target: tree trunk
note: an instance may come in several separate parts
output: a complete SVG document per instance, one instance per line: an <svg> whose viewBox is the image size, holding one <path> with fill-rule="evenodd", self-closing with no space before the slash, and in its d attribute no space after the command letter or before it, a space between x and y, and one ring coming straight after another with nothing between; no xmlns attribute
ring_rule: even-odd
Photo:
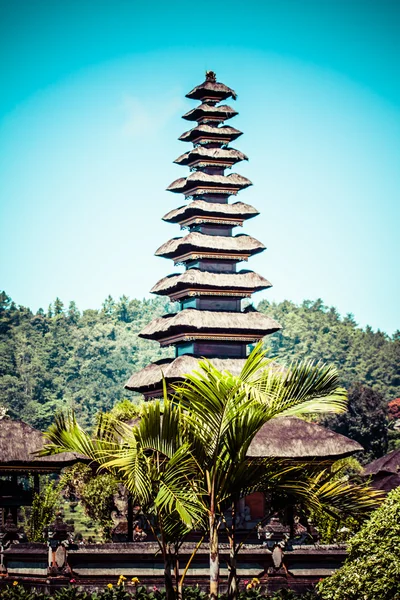
<svg viewBox="0 0 400 600"><path fill-rule="evenodd" d="M179 559L178 548L175 548L174 557L174 572L175 584L176 596L177 600L182 600L182 589L183 587L180 580L180 568Z"/></svg>
<svg viewBox="0 0 400 600"><path fill-rule="evenodd" d="M217 520L214 514L210 514L209 520L210 528L210 535L209 543L210 549L210 600L217 600L218 596L219 586L219 562L218 539L218 525Z"/></svg>
<svg viewBox="0 0 400 600"><path fill-rule="evenodd" d="M228 588L228 600L237 600L238 596L237 571L237 565L235 549L236 545L236 502L233 500L231 508L231 516L232 520L231 529L231 533L229 541L230 547L229 565Z"/></svg>
<svg viewBox="0 0 400 600"><path fill-rule="evenodd" d="M171 571L171 565L169 557L165 555L164 560L164 576L166 595L166 600L176 600Z"/></svg>

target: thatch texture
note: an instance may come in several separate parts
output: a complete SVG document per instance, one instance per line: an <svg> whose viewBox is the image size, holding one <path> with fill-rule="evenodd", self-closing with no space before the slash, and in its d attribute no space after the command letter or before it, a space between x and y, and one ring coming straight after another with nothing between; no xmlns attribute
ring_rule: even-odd
<svg viewBox="0 0 400 600"><path fill-rule="evenodd" d="M233 217L247 219L249 219L260 214L254 207L248 204L240 202L236 202L231 204L225 203L214 203L201 200L195 200L186 205L173 210L167 213L162 219L167 222L178 223L191 217L196 216Z"/></svg>
<svg viewBox="0 0 400 600"><path fill-rule="evenodd" d="M247 457L272 457L302 459L345 457L363 449L358 443L317 424L308 422L294 417L275 418L267 422L259 431L249 446Z"/></svg>
<svg viewBox="0 0 400 600"><path fill-rule="evenodd" d="M223 84L215 81L207 81L206 81L192 89L186 96L188 98L201 100L206 99L215 99L216 101L228 99L226 98L231 97L236 101L237 95L234 90Z"/></svg>
<svg viewBox="0 0 400 600"><path fill-rule="evenodd" d="M219 106L203 103L183 115L182 119L183 118L189 121L197 121L201 119L209 117L224 120L230 119L238 114L233 108L227 105L217 105Z"/></svg>
<svg viewBox="0 0 400 600"><path fill-rule="evenodd" d="M200 332L209 333L213 332L239 334L247 334L268 335L282 328L275 320L259 312L252 312L244 313L234 312L212 311L192 309L185 309L175 314L167 314L152 321L139 333L139 337L147 339L160 339L178 333L193 333Z"/></svg>
<svg viewBox="0 0 400 600"><path fill-rule="evenodd" d="M64 453L51 456L41 457L36 456L35 453L41 450L46 441L42 433L29 425L21 421L16 421L9 419L0 419L0 470L3 468L11 469L13 467L17 468L23 466L35 468L42 468L47 471L58 470L77 461L81 457L74 453Z"/></svg>
<svg viewBox="0 0 400 600"><path fill-rule="evenodd" d="M152 387L159 388L162 384L163 375L168 383L178 380L184 380L186 375L198 369L198 364L201 359L188 355L184 355L177 358L164 359L148 365L143 369L132 375L124 387L130 390L140 392ZM242 369L246 359L223 359L213 358L212 362L218 370L226 370L235 375L238 375Z"/></svg>
<svg viewBox="0 0 400 600"><path fill-rule="evenodd" d="M252 182L247 178L235 173L232 173L227 176L210 174L199 171L195 171L185 178L180 178L171 183L166 190L177 193L189 193L200 185L204 188L210 188L210 193L215 193L215 188L222 188L226 191L227 187L233 193L239 190L241 190L252 185Z"/></svg>
<svg viewBox="0 0 400 600"><path fill-rule="evenodd" d="M197 146L188 152L178 157L174 162L177 164L187 166L197 161L201 161L201 165L211 165L216 162L225 163L228 167L236 163L244 160L248 160L248 158L244 153L232 148L212 148L205 146Z"/></svg>
<svg viewBox="0 0 400 600"><path fill-rule="evenodd" d="M363 474L366 477L371 480L371 484L374 488L388 493L392 490L400 486L400 449L397 449L373 461L365 466Z"/></svg>
<svg viewBox="0 0 400 600"><path fill-rule="evenodd" d="M397 449L389 453L384 456L377 459L365 466L364 471L364 475L375 475L379 473L396 473L400 474L400 449Z"/></svg>
<svg viewBox="0 0 400 600"><path fill-rule="evenodd" d="M210 140L227 139L230 141L237 139L242 133L241 131L229 126L224 126L218 127L205 124L200 124L188 131L183 133L178 139L182 141L190 142L194 140Z"/></svg>
<svg viewBox="0 0 400 600"><path fill-rule="evenodd" d="M227 236L213 236L191 231L187 236L172 239L162 245L155 253L155 255L170 258L181 255L186 252L193 251L208 251L218 253L232 253L236 254L245 253L252 255L256 254L264 250L265 246L253 237L244 234L231 237Z"/></svg>
<svg viewBox="0 0 400 600"><path fill-rule="evenodd" d="M204 288L212 290L224 289L241 290L252 290L253 292L269 288L272 284L263 277L256 273L244 270L236 273L214 273L197 269L190 269L181 274L174 274L164 278L157 282L150 291L153 293L161 295L168 295L177 291L188 288Z"/></svg>

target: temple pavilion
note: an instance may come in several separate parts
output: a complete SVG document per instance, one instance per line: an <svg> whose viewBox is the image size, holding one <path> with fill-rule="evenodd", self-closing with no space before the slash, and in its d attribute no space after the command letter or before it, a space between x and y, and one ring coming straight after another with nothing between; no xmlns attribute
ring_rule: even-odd
<svg viewBox="0 0 400 600"><path fill-rule="evenodd" d="M175 160L177 164L189 168L190 173L170 184L168 192L183 194L187 203L167 213L162 219L168 223L179 225L186 235L170 239L156 251L156 256L167 258L184 268L183 273L172 273L155 284L151 291L179 303L180 311L153 320L138 334L143 338L156 341L163 347L175 346L175 357L158 361L131 376L125 388L141 393L147 398L161 396L162 376L169 383L183 379L185 374L196 368L198 360L203 357L211 358L217 368L239 373L247 356L249 346L282 328L275 320L251 308L243 309L243 300L251 298L253 293L271 287L271 283L261 275L240 266L254 255L264 251L265 247L260 241L246 234L235 232L249 219L256 217L259 213L253 206L236 200L235 196L242 190L252 185L251 181L239 174L230 172L240 161L247 160L247 156L230 145L243 133L224 123L238 114L231 106L222 103L229 99L236 99L235 91L216 80L215 72L208 71L205 81L187 94L188 98L199 101L199 105L182 116L194 126L179 137L180 141L191 144L190 149Z"/></svg>

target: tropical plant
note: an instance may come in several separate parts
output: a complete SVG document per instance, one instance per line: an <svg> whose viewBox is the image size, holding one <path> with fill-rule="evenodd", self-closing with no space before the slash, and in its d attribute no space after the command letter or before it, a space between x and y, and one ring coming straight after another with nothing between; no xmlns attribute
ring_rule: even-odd
<svg viewBox="0 0 400 600"><path fill-rule="evenodd" d="M41 542L45 541L44 529L53 521L60 506L60 488L58 484L52 480L48 479L42 482L41 490L34 494L31 508L28 515L25 513L26 523L26 533L29 541L36 542Z"/></svg>
<svg viewBox="0 0 400 600"><path fill-rule="evenodd" d="M223 521L230 540L230 556L228 594L230 598L237 598L236 558L243 544L236 544L235 523L237 502L240 498L255 491L263 491L284 496L292 504L296 502L315 510L333 509L363 512L376 507L377 495L363 486L356 486L346 481L332 481L325 464L299 465L277 458L249 459L247 452L254 437L266 422L278 416L290 416L344 411L346 406L346 391L338 385L338 374L335 368L307 362L293 364L286 370L278 369L266 357L266 353L258 345L248 358L240 375L234 376L228 372L220 372L208 361L201 362L199 371L188 375L184 383L175 387L176 394L175 401L179 402L190 448L198 463L206 493L202 496L209 522L210 566L210 598L218 598L219 573L218 532ZM227 525L224 514L229 507L231 514L231 526Z"/></svg>
<svg viewBox="0 0 400 600"><path fill-rule="evenodd" d="M188 376L185 384L176 387L172 401L164 394L163 415L158 401L144 405L139 423L133 428L105 415L99 421L94 435L90 436L81 429L74 415L59 417L45 434L51 443L45 448L44 453L75 451L87 456L120 479L140 505L159 544L164 560L167 597L173 598L171 567L174 558L177 575L177 553L186 533L193 527L207 527L210 541L210 594L215 599L218 595L219 573L218 533L226 511L230 508L233 526L227 527L231 547L229 589L230 598L237 596L236 558L242 544L237 544L234 526L236 505L240 498L254 491L271 491L291 502L301 502L314 510L328 507L367 510L376 505L377 498L364 487L354 486L348 482L337 481L330 483L330 476L325 464L300 465L276 458L248 459L247 452L250 444L256 434L267 421L274 417L345 410L346 391L339 387L336 369L308 363L293 365L285 371L274 369L258 346L247 360L239 377L219 371L208 361L200 362L200 371ZM182 580L177 578L178 595L181 591Z"/></svg>
<svg viewBox="0 0 400 600"><path fill-rule="evenodd" d="M98 464L100 470L107 470L120 480L140 505L149 527L158 543L164 560L164 573L167 598L175 598L171 570L174 559L176 569L176 554L182 539L193 526L200 523L203 514L199 498L201 490L197 477L198 467L189 450L188 443L182 438L181 419L181 411L165 398L162 412L158 401L143 406L140 421L137 426L131 427L124 423L118 421L112 416L104 415L100 418L95 432L92 437L82 429L72 413L66 416L60 415L46 433L46 437L51 441L42 452L46 454L74 450L88 457Z"/></svg>
<svg viewBox="0 0 400 600"><path fill-rule="evenodd" d="M382 506L375 511L361 529L349 542L349 555L342 568L333 575L319 583L318 588L323 600L400 600L400 486L389 494Z"/></svg>

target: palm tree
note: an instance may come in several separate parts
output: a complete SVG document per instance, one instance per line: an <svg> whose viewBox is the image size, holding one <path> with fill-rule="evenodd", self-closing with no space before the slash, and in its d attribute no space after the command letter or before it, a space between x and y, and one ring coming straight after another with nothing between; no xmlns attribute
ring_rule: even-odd
<svg viewBox="0 0 400 600"><path fill-rule="evenodd" d="M291 498L315 509L323 509L324 503L333 502L336 497L346 498L351 510L369 510L376 505L377 497L368 491L346 484L329 487L326 465L311 468L280 459L250 459L247 454L252 440L267 421L278 416L297 416L313 413L343 412L346 407L346 391L338 385L338 376L335 368L307 362L292 366L286 370L276 368L266 356L259 345L252 351L239 376L219 371L208 361L201 362L199 371L188 375L184 383L175 387L175 401L181 407L186 439L198 464L206 493L202 497L209 523L210 579L210 598L218 598L219 576L218 533L227 507L231 509L230 547L231 545L229 588L229 595L234 598L237 594L236 557L240 548L235 541L235 513L238 499L250 493L261 490L290 494Z"/></svg>
<svg viewBox="0 0 400 600"><path fill-rule="evenodd" d="M168 600L174 598L171 571L171 544L177 550L184 535L194 527L203 526L207 521L210 549L210 597L218 597L219 573L218 535L227 507L231 509L233 526L228 530L231 545L230 576L230 597L236 597L237 587L235 562L240 548L235 539L235 512L238 499L254 491L272 491L283 494L316 510L334 505L337 499L346 500L349 510L367 510L376 505L377 498L364 489L336 482L334 487L329 487L329 475L325 464L301 465L277 458L249 458L248 449L255 436L264 424L274 417L345 411L346 391L338 386L338 378L335 368L307 363L292 365L288 370L276 369L259 345L248 358L239 376L219 371L208 361L201 361L199 372L188 375L183 384L175 386L175 393L170 401L164 385L164 406L162 415L158 401L144 405L139 423L130 426L108 419L101 419L93 436L89 436L78 425L73 414L69 418L59 417L45 435L50 441L43 453L75 451L93 460L102 468L112 471L132 494L140 505L156 535L164 560L164 573Z"/></svg>
<svg viewBox="0 0 400 600"><path fill-rule="evenodd" d="M172 580L171 568L182 540L194 525L200 526L203 513L203 507L199 500L201 496L201 487L197 475L197 465L182 435L180 408L173 406L166 396L162 412L159 401L142 406L141 419L132 427L107 416L100 418L93 436L82 430L73 414L56 417L55 422L45 434L50 443L45 445L42 454L51 454L68 451L73 451L89 458L98 465L99 470L105 469L112 472L123 484L140 505L143 512L158 544L164 561L164 577L168 600L175 598Z"/></svg>

